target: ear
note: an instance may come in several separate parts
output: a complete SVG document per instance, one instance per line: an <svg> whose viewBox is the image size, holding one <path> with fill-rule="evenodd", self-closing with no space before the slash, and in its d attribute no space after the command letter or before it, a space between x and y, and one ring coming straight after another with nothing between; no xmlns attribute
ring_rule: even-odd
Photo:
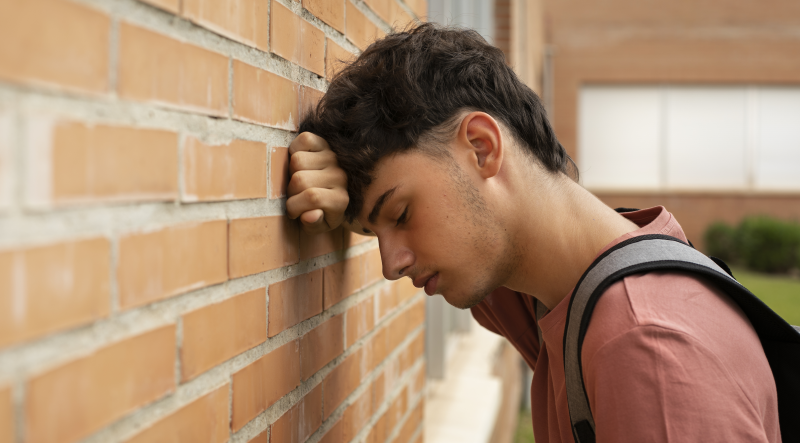
<svg viewBox="0 0 800 443"><path fill-rule="evenodd" d="M479 173L484 178L494 177L500 170L504 155L503 136L496 120L484 112L471 112L464 117L459 128L458 137L461 146L466 147L470 163Z"/></svg>

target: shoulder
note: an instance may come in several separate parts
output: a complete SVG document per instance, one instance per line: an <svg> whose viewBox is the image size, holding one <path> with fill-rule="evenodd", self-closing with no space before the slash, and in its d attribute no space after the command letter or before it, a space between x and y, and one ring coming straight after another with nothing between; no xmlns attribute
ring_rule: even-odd
<svg viewBox="0 0 800 443"><path fill-rule="evenodd" d="M704 279L686 273L670 272L653 272L629 276L611 286L598 300L589 325L583 347L583 357L619 336L639 327L654 326L690 336L713 347L726 338L748 341L757 340L755 332L741 309L722 292Z"/></svg>

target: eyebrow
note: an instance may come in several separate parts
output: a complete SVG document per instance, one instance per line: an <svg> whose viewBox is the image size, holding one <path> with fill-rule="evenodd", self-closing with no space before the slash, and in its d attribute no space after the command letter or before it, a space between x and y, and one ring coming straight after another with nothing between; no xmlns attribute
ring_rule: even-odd
<svg viewBox="0 0 800 443"><path fill-rule="evenodd" d="M377 200L375 204L368 217L368 219L371 224L375 224L377 217L386 201L389 199L396 190L398 186L395 186L382 194Z"/></svg>

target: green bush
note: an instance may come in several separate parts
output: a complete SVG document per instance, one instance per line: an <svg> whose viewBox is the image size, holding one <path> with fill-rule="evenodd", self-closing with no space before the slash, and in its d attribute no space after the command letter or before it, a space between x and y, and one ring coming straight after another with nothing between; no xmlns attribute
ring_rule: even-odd
<svg viewBox="0 0 800 443"><path fill-rule="evenodd" d="M708 254L731 263L738 260L736 245L737 230L724 222L715 222L706 229L704 239Z"/></svg>
<svg viewBox="0 0 800 443"><path fill-rule="evenodd" d="M736 250L744 265L753 270L763 272L786 272L800 265L800 227L797 223L787 222L764 216L746 217L736 229Z"/></svg>

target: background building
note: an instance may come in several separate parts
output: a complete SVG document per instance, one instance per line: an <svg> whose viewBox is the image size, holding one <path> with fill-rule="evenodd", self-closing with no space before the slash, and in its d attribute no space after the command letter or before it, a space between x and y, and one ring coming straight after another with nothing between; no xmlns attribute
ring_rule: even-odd
<svg viewBox="0 0 800 443"><path fill-rule="evenodd" d="M553 81L544 95L552 99L551 116L559 139L579 164L584 185L613 207L648 207L662 204L676 216L692 241L702 247L704 228L717 219L733 223L750 214L767 214L786 219L800 219L800 3L785 0L709 2L675 1L642 2L621 0L600 3L582 0L545 0L546 39Z"/></svg>

